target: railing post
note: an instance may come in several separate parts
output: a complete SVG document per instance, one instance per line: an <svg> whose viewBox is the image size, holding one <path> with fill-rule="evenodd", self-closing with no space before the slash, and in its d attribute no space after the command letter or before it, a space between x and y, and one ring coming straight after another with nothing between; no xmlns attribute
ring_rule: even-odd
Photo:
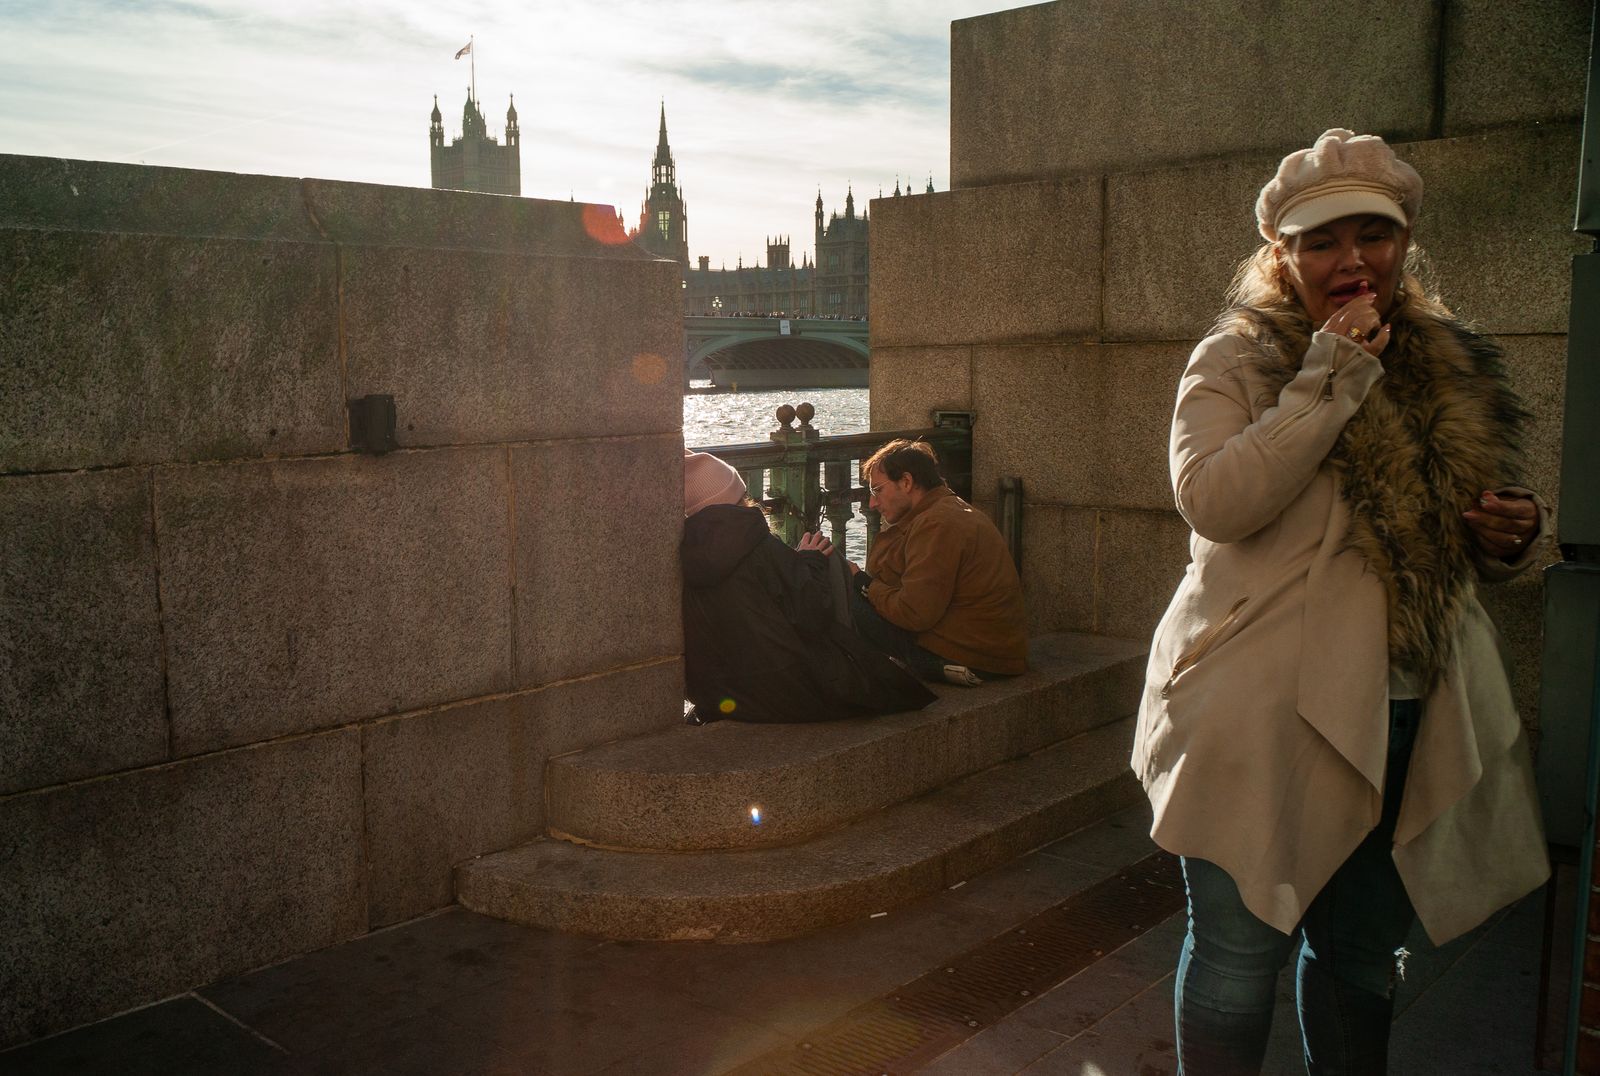
<svg viewBox="0 0 1600 1076"><path fill-rule="evenodd" d="M764 499L766 495L765 484L766 468L741 468L738 472L745 484L748 497L759 502Z"/></svg>
<svg viewBox="0 0 1600 1076"><path fill-rule="evenodd" d="M774 412L781 426L770 435L772 441L784 446L783 461L772 469L772 493L776 502L778 533L787 544L794 545L805 531L814 527L820 508L820 488L817 465L810 457L810 445L818 440L820 434L809 424L815 410L810 403L802 402L798 407L783 404ZM802 426L796 430L790 425L797 416Z"/></svg>
<svg viewBox="0 0 1600 1076"><path fill-rule="evenodd" d="M826 492L824 500L826 515L831 533L830 538L834 546L843 551L845 546L848 521L853 517L850 499L852 485L849 460L823 463Z"/></svg>
<svg viewBox="0 0 1600 1076"><path fill-rule="evenodd" d="M800 432L803 438L801 453L801 485L800 511L802 531L818 530L823 509L820 461L813 452L820 440L820 432L810 424L816 409L808 402L802 402L794 408L801 425Z"/></svg>

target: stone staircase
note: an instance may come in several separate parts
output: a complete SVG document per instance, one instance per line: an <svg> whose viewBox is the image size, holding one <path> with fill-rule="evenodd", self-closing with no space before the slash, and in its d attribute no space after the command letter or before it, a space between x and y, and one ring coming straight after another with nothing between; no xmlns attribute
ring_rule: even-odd
<svg viewBox="0 0 1600 1076"><path fill-rule="evenodd" d="M922 711L863 720L780 726L720 722L700 728L684 726L551 759L545 778L549 837L456 867L458 901L471 910L530 925L618 939L706 939L752 941L785 937L883 910L956 883L1135 802L1141 793L1127 765L1147 651L1141 643L1090 635L1060 633L1032 641L1029 674L976 689L939 688L940 698Z"/></svg>

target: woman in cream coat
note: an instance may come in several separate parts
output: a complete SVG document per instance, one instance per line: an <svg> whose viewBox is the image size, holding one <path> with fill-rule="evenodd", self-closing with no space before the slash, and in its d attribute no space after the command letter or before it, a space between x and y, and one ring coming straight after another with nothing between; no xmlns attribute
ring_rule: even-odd
<svg viewBox="0 0 1600 1076"><path fill-rule="evenodd" d="M1475 596L1475 580L1504 580L1526 567L1549 522L1541 501L1515 482L1524 413L1506 384L1497 347L1466 329L1404 269L1422 180L1378 138L1332 129L1312 148L1287 156L1256 205L1265 244L1242 265L1217 332L1196 347L1179 387L1169 457L1178 508L1193 529L1190 566L1154 636L1133 762L1154 806L1153 839L1182 857L1191 916L1175 983L1179 1069L1190 1076L1260 1071L1278 972L1298 944L1297 987L1307 1064L1311 1073L1384 1072L1397 948L1417 918L1435 944L1456 936L1542 883L1548 872L1524 733L1513 704L1496 633Z"/></svg>

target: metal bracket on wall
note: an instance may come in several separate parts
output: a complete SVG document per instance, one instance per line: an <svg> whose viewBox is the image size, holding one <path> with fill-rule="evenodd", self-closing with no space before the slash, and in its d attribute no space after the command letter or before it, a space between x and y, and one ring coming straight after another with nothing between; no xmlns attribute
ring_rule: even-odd
<svg viewBox="0 0 1600 1076"><path fill-rule="evenodd" d="M1017 570L1021 573L1022 563L1022 541L1024 490L1022 477L1011 476L999 478L997 497L997 523L1002 536L1006 542Z"/></svg>
<svg viewBox="0 0 1600 1076"><path fill-rule="evenodd" d="M968 436L958 445L948 445L940 451L940 470L951 489L969 503L973 500L972 474L973 470L971 432L976 420L975 412L963 410L933 410L932 415L934 428L968 431Z"/></svg>
<svg viewBox="0 0 1600 1076"><path fill-rule="evenodd" d="M355 451L372 454L386 453L397 448L396 433L396 408L394 396L389 394L374 394L348 400L349 422L349 445Z"/></svg>

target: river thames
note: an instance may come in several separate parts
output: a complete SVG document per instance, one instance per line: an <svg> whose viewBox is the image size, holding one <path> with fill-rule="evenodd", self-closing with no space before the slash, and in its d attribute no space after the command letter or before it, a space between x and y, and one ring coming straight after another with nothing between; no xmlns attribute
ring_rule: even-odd
<svg viewBox="0 0 1600 1076"><path fill-rule="evenodd" d="M683 401L684 442L690 448L762 441L778 426L774 411L783 404L813 403L816 413L812 424L824 436L863 432L869 429L868 388L795 389L697 394L685 394ZM697 387L710 382L693 382Z"/></svg>

